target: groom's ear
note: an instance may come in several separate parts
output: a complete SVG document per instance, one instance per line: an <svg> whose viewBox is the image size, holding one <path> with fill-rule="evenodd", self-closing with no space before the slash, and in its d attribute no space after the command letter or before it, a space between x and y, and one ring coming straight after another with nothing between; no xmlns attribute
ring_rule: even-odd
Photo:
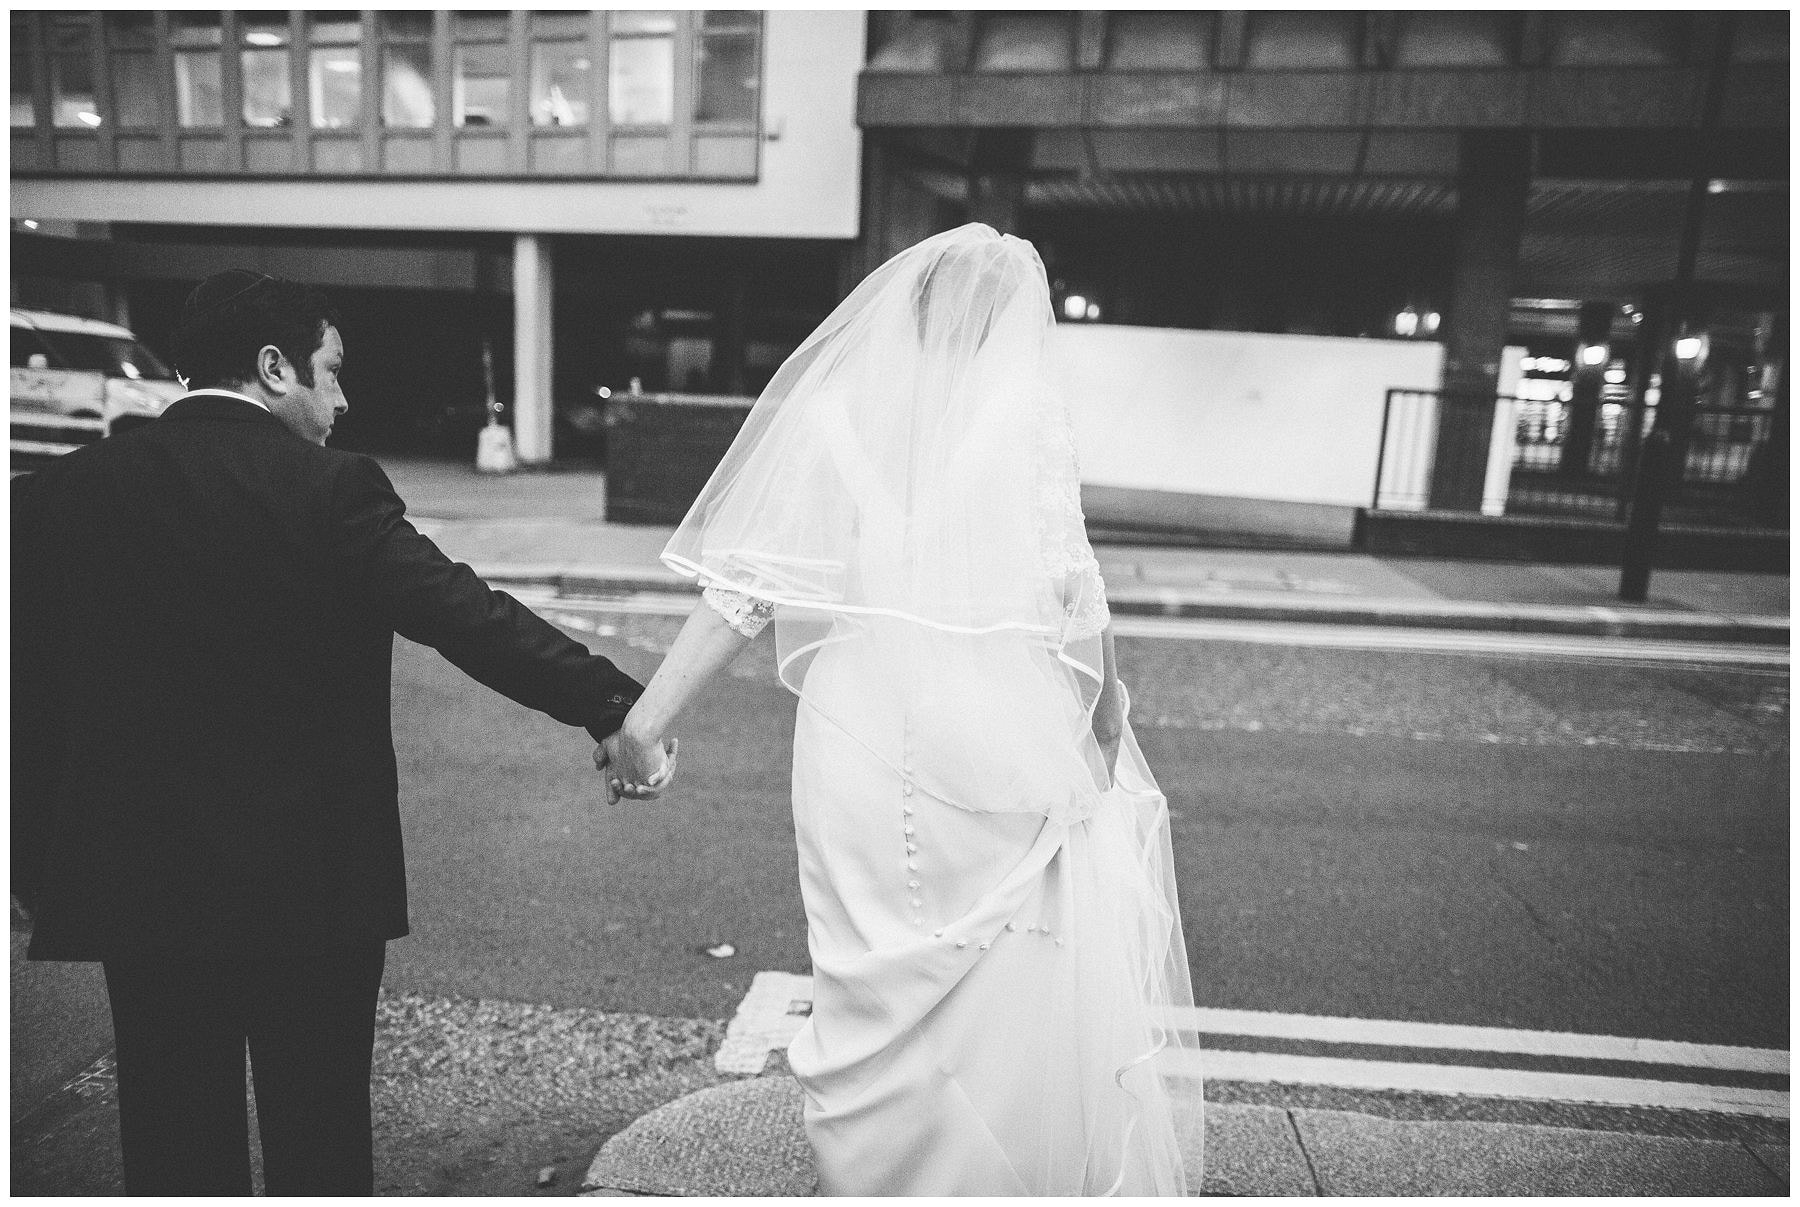
<svg viewBox="0 0 1800 1207"><path fill-rule="evenodd" d="M257 351L255 364L256 381L272 392L285 395L289 388L285 371L289 366L289 362L279 348L273 345L265 345Z"/></svg>

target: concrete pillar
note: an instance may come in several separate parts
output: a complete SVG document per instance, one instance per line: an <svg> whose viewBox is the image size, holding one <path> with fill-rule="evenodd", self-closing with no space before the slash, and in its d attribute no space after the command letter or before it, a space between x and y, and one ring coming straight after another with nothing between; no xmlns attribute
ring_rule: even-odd
<svg viewBox="0 0 1800 1207"><path fill-rule="evenodd" d="M1446 352L1439 426L1429 497L1431 508L1476 511L1481 505L1501 356L1504 347L1530 177L1530 137L1523 130L1469 130L1461 135L1453 290L1447 325Z"/></svg>
<svg viewBox="0 0 1800 1207"><path fill-rule="evenodd" d="M513 431L517 456L522 464L544 464L552 458L553 406L551 393L552 363L553 272L549 246L545 236L530 234L515 235L513 266L515 347Z"/></svg>

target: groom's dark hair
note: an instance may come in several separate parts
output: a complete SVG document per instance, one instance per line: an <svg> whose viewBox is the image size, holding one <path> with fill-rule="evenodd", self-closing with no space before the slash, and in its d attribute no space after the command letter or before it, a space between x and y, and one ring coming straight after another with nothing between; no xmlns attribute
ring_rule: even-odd
<svg viewBox="0 0 1800 1207"><path fill-rule="evenodd" d="M326 325L339 326L339 316L329 301L313 287L242 269L231 269L206 278L195 287L184 303L175 340L173 363L191 390L255 380L257 354L263 346L276 346L293 366L302 385L313 386L312 356L321 344Z"/></svg>

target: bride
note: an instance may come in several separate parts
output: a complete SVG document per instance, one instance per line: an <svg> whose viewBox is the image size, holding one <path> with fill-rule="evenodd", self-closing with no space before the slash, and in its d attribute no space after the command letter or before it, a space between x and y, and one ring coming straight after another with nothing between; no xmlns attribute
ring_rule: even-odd
<svg viewBox="0 0 1800 1207"><path fill-rule="evenodd" d="M923 241L874 271L781 367L663 555L666 563L706 585L700 602L631 714L610 761L616 790L637 796L669 775L659 747L694 694L772 621L781 680L798 696L792 802L814 980L814 1011L790 1049L823 1194L939 1195L1184 1194L1186 1186L1168 1099L1154 1060L1179 1038L1173 1014L1192 1003L1174 885L1166 806L1126 721L1127 695L1117 679L1103 584L1083 527L1071 426L1045 359L1053 312L1042 266L1031 244L974 223Z"/></svg>

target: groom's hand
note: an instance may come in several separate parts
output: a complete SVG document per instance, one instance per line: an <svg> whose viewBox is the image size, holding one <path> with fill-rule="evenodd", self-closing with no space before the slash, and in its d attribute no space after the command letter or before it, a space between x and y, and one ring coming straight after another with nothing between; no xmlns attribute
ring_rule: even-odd
<svg viewBox="0 0 1800 1207"><path fill-rule="evenodd" d="M603 741L596 749L594 755L595 767L607 778L608 804L616 804L621 798L655 800L674 778L678 753L678 740L670 740L666 746L659 740L645 740L622 729Z"/></svg>

